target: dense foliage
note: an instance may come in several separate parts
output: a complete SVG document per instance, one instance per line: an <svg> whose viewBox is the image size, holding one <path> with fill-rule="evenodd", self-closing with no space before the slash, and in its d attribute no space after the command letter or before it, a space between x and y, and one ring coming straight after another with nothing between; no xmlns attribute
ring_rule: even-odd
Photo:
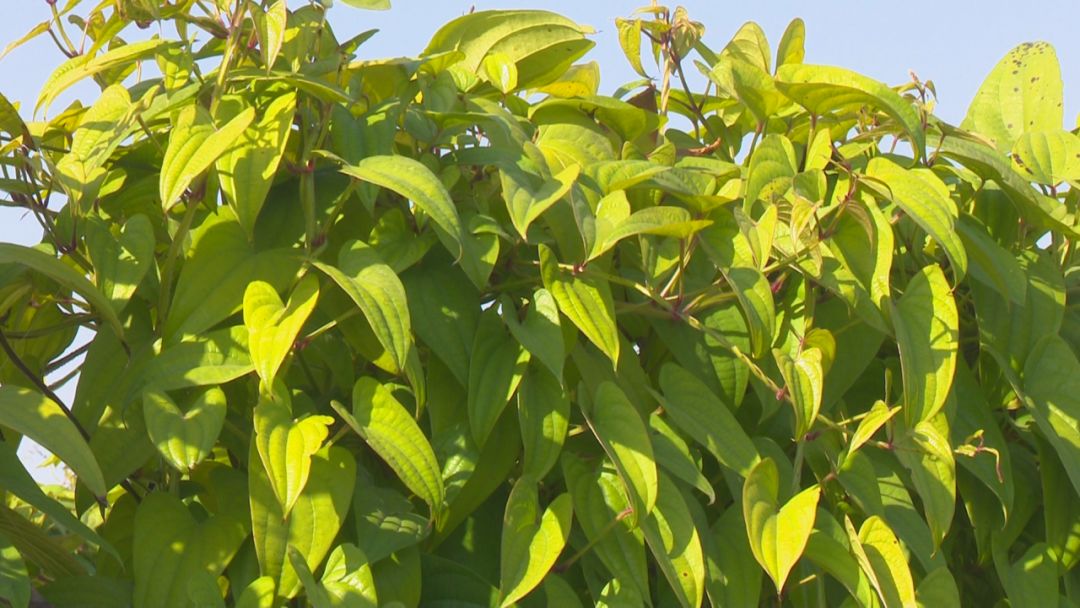
<svg viewBox="0 0 1080 608"><path fill-rule="evenodd" d="M79 17L71 0L29 35L50 34L69 58L50 76L33 111L0 98L0 192L39 221L46 237L35 248L0 243L0 489L0 596L13 606L421 606L955 606L1074 606L1080 604L1080 288L1077 256L1080 138L1063 128L1061 76L1054 50L1043 42L1018 46L992 70L959 128L934 117L935 87L916 78L895 88L838 67L804 64L804 23L793 21L773 53L760 27L748 22L723 48L710 48L686 12L653 6L616 22L623 51L643 79L601 96L587 28L545 11L475 11L443 26L418 58L364 59L365 34L339 41L327 21L326 2L289 10L284 0L104 0ZM74 489L38 486L14 453L22 435L40 442L74 472ZM91 78L102 90L90 103L53 109L60 93ZM58 396L56 371L77 362L74 398ZM365 9L386 1L342 0Z"/></svg>

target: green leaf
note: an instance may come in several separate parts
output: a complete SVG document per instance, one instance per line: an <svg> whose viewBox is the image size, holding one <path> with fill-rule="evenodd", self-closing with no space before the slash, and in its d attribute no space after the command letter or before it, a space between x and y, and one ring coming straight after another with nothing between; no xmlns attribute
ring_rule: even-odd
<svg viewBox="0 0 1080 608"><path fill-rule="evenodd" d="M501 321L496 310L490 308L481 315L471 351L468 385L468 416L473 438L477 445L483 446L510 399L518 387L531 355L515 340Z"/></svg>
<svg viewBox="0 0 1080 608"><path fill-rule="evenodd" d="M315 307L319 292L318 280L312 275L306 275L297 285L290 297L287 305L283 304L276 290L269 284L263 281L252 281L245 290L243 308L245 325L249 333L248 345L253 365L265 386L271 387L283 362L289 353L303 325Z"/></svg>
<svg viewBox="0 0 1080 608"><path fill-rule="evenodd" d="M217 175L223 192L229 202L235 209L237 217L248 236L253 236L256 220L272 185L285 149L296 108L296 95L292 91L278 96L271 101L259 119L252 121L238 136L233 145L220 155L216 162ZM273 24L281 16L274 16L278 11L284 12L285 0L278 0L269 10L266 17L268 24ZM278 53L263 46L263 53ZM277 39L277 44L280 49L281 40Z"/></svg>
<svg viewBox="0 0 1080 608"><path fill-rule="evenodd" d="M1051 551L1046 543L1039 542L1032 545L1013 563L1008 563L1008 557L999 543L994 543L993 552L994 563L1011 605L1022 606L1060 605L1058 601L1058 569Z"/></svg>
<svg viewBox="0 0 1080 608"><path fill-rule="evenodd" d="M90 221L85 224L87 249L95 271L96 281L101 292L112 304L114 310L118 313L124 308L154 261L155 238L152 225L146 215L139 214L130 218L124 225L120 238L115 238L102 223Z"/></svg>
<svg viewBox="0 0 1080 608"><path fill-rule="evenodd" d="M785 30L779 43L777 49L776 63L778 68L784 65L791 64L802 64L805 54L805 42L806 34L804 21L800 18L795 18L789 24Z"/></svg>
<svg viewBox="0 0 1080 608"><path fill-rule="evenodd" d="M256 26L256 30L259 41L260 54L268 71L272 69L284 43L285 33L288 17L288 9L286 0L276 0L265 9L265 11L252 9L251 14Z"/></svg>
<svg viewBox="0 0 1080 608"><path fill-rule="evenodd" d="M492 52L485 56L481 63L480 74L499 91L505 95L511 92L517 88L518 80L517 66L507 54L500 52Z"/></svg>
<svg viewBox="0 0 1080 608"><path fill-rule="evenodd" d="M413 503L395 490L364 484L357 484L356 490L353 500L353 513L356 524L358 547L364 554L366 561L374 563L400 550L413 546L421 541L427 536L431 529L429 520L414 512Z"/></svg>
<svg viewBox="0 0 1080 608"><path fill-rule="evenodd" d="M961 127L985 135L1003 152L1009 152L1020 135L1029 131L1052 130L1061 129L1063 121L1062 96L1063 87L1057 55L1053 47L1045 42L1026 43L1016 46L998 62L984 81L971 104Z"/></svg>
<svg viewBox="0 0 1080 608"><path fill-rule="evenodd" d="M26 469L15 447L7 442L0 442L0 485L8 492L44 514L56 524L105 550L111 555L119 559L116 548L79 519L62 503L46 494Z"/></svg>
<svg viewBox="0 0 1080 608"><path fill-rule="evenodd" d="M24 561L18 551L5 536L0 535L0 599L6 600L13 608L21 608L29 606L31 598L31 582Z"/></svg>
<svg viewBox="0 0 1080 608"><path fill-rule="evenodd" d="M78 55L61 64L46 80L40 91L34 111L47 110L53 101L64 91L81 80L140 60L152 57L157 53L162 52L164 47L177 43L158 38L115 46L105 53L95 56L90 53Z"/></svg>
<svg viewBox="0 0 1080 608"><path fill-rule="evenodd" d="M197 177L209 169L222 154L235 145L254 118L254 108L247 108L216 130L209 116L199 106L189 105L179 112L173 129L170 134L161 168L159 195L163 206L168 209L180 200L181 196Z"/></svg>
<svg viewBox="0 0 1080 608"><path fill-rule="evenodd" d="M771 134L764 137L750 158L744 200L746 205L751 205L759 200L769 201L784 194L790 187L792 179L798 171L798 165L791 141L783 135Z"/></svg>
<svg viewBox="0 0 1080 608"><path fill-rule="evenodd" d="M124 334L122 325L110 301L88 280L83 275L52 255L40 250L9 243L0 243L0 264L15 264L26 267L55 281L65 288L73 290L85 299L104 320L111 326L118 337L122 338Z"/></svg>
<svg viewBox="0 0 1080 608"><path fill-rule="evenodd" d="M200 462L207 457L217 440L225 421L227 406L225 394L217 387L213 387L199 394L185 412L181 412L177 405L165 392L151 388L143 392L143 415L150 440L169 463L182 472L189 473Z"/></svg>
<svg viewBox="0 0 1080 608"><path fill-rule="evenodd" d="M344 543L335 548L328 557L321 580L321 586L329 596L330 606L345 608L374 608L379 605L372 570L367 556L355 545Z"/></svg>
<svg viewBox="0 0 1080 608"><path fill-rule="evenodd" d="M389 189L405 198L429 216L442 231L438 235L444 244L459 260L470 279L479 287L486 283L486 276L479 270L479 261L471 246L471 238L457 213L454 203L442 182L425 166L416 160L402 156L368 156L356 164L343 166L341 171L347 175Z"/></svg>
<svg viewBox="0 0 1080 608"><path fill-rule="evenodd" d="M749 329L753 353L757 356L764 356L772 343L775 331L776 315L771 285L754 260L750 242L742 232L734 215L726 210L719 210L713 214L714 224L700 233L699 242L730 285L738 300Z"/></svg>
<svg viewBox="0 0 1080 608"><path fill-rule="evenodd" d="M676 479L684 482L693 487L709 498L709 503L712 504L716 498L714 489L701 470L701 466L687 443L663 417L654 412L649 416L648 425L650 429L652 444L658 467L670 474Z"/></svg>
<svg viewBox="0 0 1080 608"><path fill-rule="evenodd" d="M951 387L956 365L959 340L958 314L955 301L941 269L936 264L925 267L911 279L904 294L892 308L892 318L902 366L904 391L904 416L908 426L912 427L917 423L934 417L944 405Z"/></svg>
<svg viewBox="0 0 1080 608"><path fill-rule="evenodd" d="M930 169L905 169L884 157L874 157L867 166L867 176L880 180L888 186L893 201L945 250L959 282L967 272L967 256L962 242L955 228L958 211L945 184Z"/></svg>
<svg viewBox="0 0 1080 608"><path fill-rule="evenodd" d="M922 501L924 512L931 531L935 552L940 548L941 543L951 526L956 505L956 479L955 462L949 441L948 420L940 414L933 419L921 421L895 440L897 445L896 454L902 465L910 471L913 484Z"/></svg>
<svg viewBox="0 0 1080 608"><path fill-rule="evenodd" d="M311 472L313 456L318 452L329 433L329 427L334 421L332 417L319 415L307 416L294 421L288 401L265 396L253 410L254 434L254 444L267 476L268 481L285 517L289 516L309 479Z"/></svg>
<svg viewBox="0 0 1080 608"><path fill-rule="evenodd" d="M264 281L280 292L292 283L299 268L301 258L297 251L288 249L260 249L250 243L241 225L229 207L219 207L217 213L210 216L191 234L192 242L190 252L177 280L172 301L167 311L163 334L168 343L183 335L201 333L242 309L244 294L249 283L258 280Z"/></svg>
<svg viewBox="0 0 1080 608"><path fill-rule="evenodd" d="M20 434L32 439L69 466L81 482L97 496L103 496L109 491L94 455L76 426L66 415L61 405L33 390L10 385L0 386L0 423Z"/></svg>
<svg viewBox="0 0 1080 608"><path fill-rule="evenodd" d="M862 419L852 435L848 445L847 454L852 454L873 437L874 434L900 410L900 406L889 407L885 402L878 400L874 404Z"/></svg>
<svg viewBox="0 0 1080 608"><path fill-rule="evenodd" d="M632 506L628 501L617 474L610 469L600 470L586 463L569 451L564 451L561 460L567 487L573 499L575 518L605 568L618 580L624 581L642 597L649 597L649 579L646 568L645 543L641 527L631 523Z"/></svg>
<svg viewBox="0 0 1080 608"><path fill-rule="evenodd" d="M550 178L539 177L524 170L519 165L512 165L500 166L500 179L503 191L502 195L514 226L523 239L527 239L527 232L530 225L546 211L568 193L577 179L580 171L580 165L572 164Z"/></svg>
<svg viewBox="0 0 1080 608"><path fill-rule="evenodd" d="M487 10L473 12L451 21L437 31L423 52L424 56L451 51L460 51L465 56L454 68L475 74L480 72L483 60L492 53L501 52L516 64L518 75L518 88L530 89L553 82L594 45L583 37L592 30L554 13L538 10Z"/></svg>
<svg viewBox="0 0 1080 608"><path fill-rule="evenodd" d="M1025 304L1027 287L1024 272L1014 255L1000 245L987 233L987 229L970 215L963 214L955 225L969 258L971 277L996 290L1010 301L1020 306Z"/></svg>
<svg viewBox="0 0 1080 608"><path fill-rule="evenodd" d="M792 400L795 416L794 440L801 441L815 423L821 404L824 380L824 374L821 349L815 347L804 349L794 358L778 349L773 349L773 355Z"/></svg>
<svg viewBox="0 0 1080 608"><path fill-rule="evenodd" d="M415 421L385 386L371 377L362 377L356 383L353 390L353 409L352 416L335 404L335 409L343 418L393 470L405 486L428 504L433 515L437 517L441 511L445 494L439 464L429 442Z"/></svg>
<svg viewBox="0 0 1080 608"><path fill-rule="evenodd" d="M507 299L500 299L501 308L500 313L503 320L516 340L553 374L557 381L561 383L566 352L558 308L554 298L548 290L541 288L534 292L532 301L527 305L524 321L519 321L519 315Z"/></svg>
<svg viewBox="0 0 1080 608"><path fill-rule="evenodd" d="M709 451L719 463L745 477L759 460L756 448L732 413L728 405L724 403L703 383L683 368L669 363L660 368L659 384L664 394L660 399L665 411L679 428L690 437Z"/></svg>
<svg viewBox="0 0 1080 608"><path fill-rule="evenodd" d="M1062 129L1039 131L1027 131L1018 138L1013 147L1012 161L1021 174L1036 182L1046 185L1056 185L1063 181L1080 179L1080 137Z"/></svg>
<svg viewBox="0 0 1080 608"><path fill-rule="evenodd" d="M1013 387L1019 389L1025 405L1045 437L1055 449L1077 493L1080 494L1080 364L1069 344L1057 335L1047 335L1036 343L1028 356L1023 370L1022 387Z"/></svg>
<svg viewBox="0 0 1080 608"><path fill-rule="evenodd" d="M709 598L714 606L758 606L760 597L762 570L756 562L745 533L746 529L740 504L733 504L716 520L704 541L707 575L705 583Z"/></svg>
<svg viewBox="0 0 1080 608"><path fill-rule="evenodd" d="M568 431L570 414L570 400L556 378L543 369L531 365L525 372L517 391L518 403L518 417L524 451L523 460L523 474L541 480L558 461Z"/></svg>
<svg viewBox="0 0 1080 608"><path fill-rule="evenodd" d="M668 206L656 206L642 209L629 215L601 234L598 228L598 238L589 256L590 260L598 257L612 248L622 239L638 235L655 235L686 239L713 223L709 220L693 220L689 211L680 207ZM601 219L598 212L597 222Z"/></svg>
<svg viewBox="0 0 1080 608"><path fill-rule="evenodd" d="M512 605L539 585L555 563L562 551L569 536L572 518L572 504L570 494L563 493L553 500L541 514L535 479L527 475L520 478L514 485L507 500L503 522L500 557L500 606L505 607Z"/></svg>
<svg viewBox="0 0 1080 608"><path fill-rule="evenodd" d="M801 492L781 506L779 501L780 481L777 465L772 458L764 458L754 466L744 483L742 500L746 529L754 557L770 576L779 592L783 590L786 579L802 554L813 527L821 488L815 485Z"/></svg>
<svg viewBox="0 0 1080 608"><path fill-rule="evenodd" d="M362 241L352 240L344 245L339 254L337 267L317 261L314 265L332 279L360 308L378 340L390 355L397 370L404 370L412 344L411 323L404 286L392 269L383 262L376 251Z"/></svg>
<svg viewBox="0 0 1080 608"><path fill-rule="evenodd" d="M632 69L643 78L649 78L642 65L641 58L641 49L642 23L640 19L630 19L616 18L615 22L617 27L619 44Z"/></svg>
<svg viewBox="0 0 1080 608"><path fill-rule="evenodd" d="M645 538L660 568L683 608L693 608L701 605L705 590L705 561L699 534L685 501L678 487L666 475L660 474L656 506L641 523Z"/></svg>
<svg viewBox="0 0 1080 608"><path fill-rule="evenodd" d="M553 252L544 244L538 246L541 271L544 287L552 294L561 312L568 317L575 326L612 361L613 366L618 362L620 349L619 334L615 321L614 302L612 298L610 286L606 281L586 273L575 274L561 268Z"/></svg>
<svg viewBox="0 0 1080 608"><path fill-rule="evenodd" d="M248 526L242 512L219 512L198 521L186 505L173 495L162 492L155 492L144 498L137 509L134 525L133 561L135 585L133 601L135 607L186 608L189 604L189 582L198 575L205 573L214 578L221 574L248 534Z"/></svg>
<svg viewBox="0 0 1080 608"><path fill-rule="evenodd" d="M341 0L346 4L358 8L369 10L388 10L391 8L391 4L390 0Z"/></svg>
<svg viewBox="0 0 1080 608"><path fill-rule="evenodd" d="M312 457L309 479L288 518L284 516L265 471L260 461L253 441L249 458L249 496L254 544L261 573L277 581L277 596L290 599L300 590L300 583L295 570L287 559L288 547L295 547L305 559L309 570L317 568L329 550L347 514L356 478L356 463L350 452L340 447L326 446Z"/></svg>
<svg viewBox="0 0 1080 608"><path fill-rule="evenodd" d="M900 607L905 608L913 608L917 607L914 584L908 565L898 540L886 522L878 516L870 516L862 525L857 538L864 551L872 572L868 572L878 581L882 602L886 608Z"/></svg>
<svg viewBox="0 0 1080 608"><path fill-rule="evenodd" d="M236 608L273 608L275 600L275 582L270 576L262 576L252 581L240 594L236 603Z"/></svg>
<svg viewBox="0 0 1080 608"><path fill-rule="evenodd" d="M644 421L619 387L611 382L603 382L599 386L586 420L616 468L630 498L638 521L652 511L657 497L657 469L651 443Z"/></svg>
<svg viewBox="0 0 1080 608"><path fill-rule="evenodd" d="M870 106L881 110L896 121L908 135L919 158L925 158L925 136L918 113L913 106L895 91L882 83L867 77L839 67L790 63L777 68L776 85L785 95L814 114L821 116L837 109L843 112L857 111L863 106Z"/></svg>
<svg viewBox="0 0 1080 608"><path fill-rule="evenodd" d="M408 296L410 315L416 334L450 370L462 386L467 386L470 354L481 311L480 296L475 287L459 269L446 265L425 263L419 267L411 269L401 276ZM518 337L524 346L528 343Z"/></svg>
<svg viewBox="0 0 1080 608"><path fill-rule="evenodd" d="M147 363L136 385L138 389L149 386L165 391L200 386L223 384L250 373L253 369L248 353L247 343L248 333L245 327L237 326L208 332L197 338L168 347ZM138 394L133 392L132 399Z"/></svg>
<svg viewBox="0 0 1080 608"><path fill-rule="evenodd" d="M933 608L937 606L956 606L961 605L959 592L954 578L947 568L941 567L927 574L920 582L916 590L916 597L918 608Z"/></svg>

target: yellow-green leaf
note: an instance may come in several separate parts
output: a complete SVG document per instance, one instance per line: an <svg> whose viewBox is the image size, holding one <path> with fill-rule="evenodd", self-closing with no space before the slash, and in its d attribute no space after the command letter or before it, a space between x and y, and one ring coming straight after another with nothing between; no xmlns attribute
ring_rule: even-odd
<svg viewBox="0 0 1080 608"><path fill-rule="evenodd" d="M1063 122L1063 110L1062 106L1063 86L1057 55L1053 47L1045 42L1028 42L1016 46L998 62L984 81L971 104L961 127L985 135L1003 152L1009 152L1020 135L1028 131L1051 130L1061 129Z"/></svg>
<svg viewBox="0 0 1080 608"><path fill-rule="evenodd" d="M862 419L850 439L847 452L850 455L871 439L874 434L902 408L898 406L889 407L885 402L878 400L871 408Z"/></svg>
<svg viewBox="0 0 1080 608"><path fill-rule="evenodd" d="M904 212L942 247L949 259L959 282L967 272L967 255L955 226L959 212L947 187L931 169L905 169L885 157L874 157L867 166L866 176L883 181L890 191L892 199Z"/></svg>
<svg viewBox="0 0 1080 608"><path fill-rule="evenodd" d="M311 470L313 455L318 452L329 433L329 427L334 421L332 417L319 415L307 416L297 420L293 419L291 409L285 398L273 396L263 398L253 411L254 441L259 459L265 469L269 483L284 516L288 517L308 481Z"/></svg>
<svg viewBox="0 0 1080 608"><path fill-rule="evenodd" d="M782 591L788 576L803 552L814 524L821 489L819 485L815 485L801 492L781 506L780 501L780 478L776 463L770 458L763 458L751 471L744 483L742 503L748 537L755 558L774 582L778 592Z"/></svg>
<svg viewBox="0 0 1080 608"><path fill-rule="evenodd" d="M901 361L904 391L904 417L909 427L933 417L944 405L951 387L956 365L959 341L959 325L957 307L950 288L940 267L931 264L918 272L910 281L902 297L892 307L892 319Z"/></svg>
<svg viewBox="0 0 1080 608"><path fill-rule="evenodd" d="M474 441L480 446L484 445L521 380L531 356L508 331L494 308L490 308L481 315L470 353L467 406L469 423Z"/></svg>
<svg viewBox="0 0 1080 608"><path fill-rule="evenodd" d="M248 285L244 295L243 316L249 333L248 346L255 369L265 386L272 387L279 370L304 324L316 305L319 291L318 280L310 273L302 279L291 294L287 305L283 304L276 290L266 282L254 281Z"/></svg>
<svg viewBox="0 0 1080 608"><path fill-rule="evenodd" d="M556 464L568 431L570 415L570 402L568 396L555 377L543 368L530 366L526 371L518 388L518 416L523 446L524 473L540 480Z"/></svg>
<svg viewBox="0 0 1080 608"><path fill-rule="evenodd" d="M12 385L0 386L0 423L35 441L70 467L79 480L97 496L104 496L108 490L101 471L93 453L73 422L67 417L59 404L36 391Z"/></svg>
<svg viewBox="0 0 1080 608"><path fill-rule="evenodd" d="M709 451L720 464L733 470L745 478L759 459L758 452L727 404L723 403L706 385L689 372L674 364L670 363L663 366L660 371L659 384L663 392L661 403L673 422L686 434Z"/></svg>
<svg viewBox="0 0 1080 608"><path fill-rule="evenodd" d="M657 498L657 468L649 435L644 421L619 387L611 382L604 382L599 385L587 418L589 425L615 466L631 500L635 515L639 522L652 510Z"/></svg>
<svg viewBox="0 0 1080 608"><path fill-rule="evenodd" d="M390 355L398 370L404 370L412 344L411 323L405 290L399 278L390 267L383 262L375 250L361 241L353 240L344 245L339 254L337 267L317 261L314 265L329 276L360 308L378 340Z"/></svg>
<svg viewBox="0 0 1080 608"><path fill-rule="evenodd" d="M194 104L181 109L169 138L161 168L159 195L163 206L167 209L173 206L196 178L212 166L216 160L238 141L254 117L254 108L248 108L239 113L220 128L216 130L206 111Z"/></svg>
<svg viewBox="0 0 1080 608"><path fill-rule="evenodd" d="M700 536L688 506L677 485L665 475L660 474L657 500L654 508L641 524L646 539L656 561L683 608L694 608L701 605L705 590L705 563Z"/></svg>
<svg viewBox="0 0 1080 608"><path fill-rule="evenodd" d="M872 572L866 573L876 579L879 585L879 592L885 608L916 608L915 590L913 580L904 554L897 538L885 520L875 515L864 521L859 531L858 538Z"/></svg>
<svg viewBox="0 0 1080 608"><path fill-rule="evenodd" d="M335 409L343 418L393 470L405 486L428 504L433 515L437 518L442 509L445 494L440 467L430 443L413 418L387 387L370 377L361 377L353 388L353 408L352 415L334 403Z"/></svg>
<svg viewBox="0 0 1080 608"><path fill-rule="evenodd" d="M500 560L500 606L504 608L512 605L539 585L560 556L569 536L572 518L572 504L570 495L566 493L557 496L541 514L535 477L523 476L514 485L507 500L502 529Z"/></svg>
<svg viewBox="0 0 1080 608"><path fill-rule="evenodd" d="M166 460L180 471L188 473L200 462L208 456L220 433L225 420L227 405L224 392L219 387L212 387L199 394L183 413L175 403L165 392L152 387L143 392L143 413L148 434L151 441Z"/></svg>
<svg viewBox="0 0 1080 608"><path fill-rule="evenodd" d="M1012 159L1019 172L1031 180L1046 185L1056 185L1066 180L1080 180L1080 137L1062 129L1055 130L1027 131L1019 136L1013 147Z"/></svg>
<svg viewBox="0 0 1080 608"><path fill-rule="evenodd" d="M911 103L903 98L895 91L881 82L842 68L830 66L788 63L779 67L776 74L777 86L785 95L814 114L821 116L835 110L856 112L865 105L882 110L897 122L910 138L916 153L921 158L925 158L925 136L918 113Z"/></svg>
<svg viewBox="0 0 1080 608"><path fill-rule="evenodd" d="M608 282L584 273L575 274L560 268L553 252L546 245L540 244L538 248L543 283L546 289L551 292L561 312L567 316L582 333L604 353L608 356L614 366L619 358L619 335L615 320L614 304Z"/></svg>
<svg viewBox="0 0 1080 608"><path fill-rule="evenodd" d="M239 135L235 143L220 155L215 164L221 188L228 201L234 208L238 219L249 237L253 234L256 220L272 185L285 149L296 108L296 93L290 92L279 95L272 100L257 120L253 120ZM245 106L241 102L237 104L238 115L245 110L238 109ZM275 5L285 5L285 0L279 0Z"/></svg>

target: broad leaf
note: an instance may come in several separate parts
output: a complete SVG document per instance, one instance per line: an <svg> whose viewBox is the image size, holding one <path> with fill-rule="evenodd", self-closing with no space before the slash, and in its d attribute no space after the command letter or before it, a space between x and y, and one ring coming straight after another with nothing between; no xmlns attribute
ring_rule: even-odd
<svg viewBox="0 0 1080 608"><path fill-rule="evenodd" d="M189 472L200 462L208 456L220 433L225 420L227 407L225 394L216 386L201 392L183 413L176 404L165 392L151 388L143 392L143 416L150 439L163 457L174 467L183 472Z"/></svg>
<svg viewBox="0 0 1080 608"><path fill-rule="evenodd" d="M599 385L587 418L589 424L605 451L614 463L630 497L638 522L652 510L657 498L657 470L650 439L644 421L619 387L609 381Z"/></svg>
<svg viewBox="0 0 1080 608"><path fill-rule="evenodd" d="M266 282L256 281L251 282L245 291L243 309L245 325L249 332L248 345L253 365L265 386L272 386L282 364L289 353L302 327L315 306L319 291L317 279L312 275L306 275L298 284L291 295L287 305L283 304L276 290Z"/></svg>
<svg viewBox="0 0 1080 608"><path fill-rule="evenodd" d="M746 529L754 556L773 581L778 592L782 591L789 574L802 554L813 526L821 488L816 484L794 496L784 504L780 503L780 480L776 462L770 458L764 458L754 466L744 483L742 500Z"/></svg>
<svg viewBox="0 0 1080 608"><path fill-rule="evenodd" d="M500 557L500 583L501 607L512 605L539 584L558 559L569 536L572 517L572 504L570 495L562 494L555 498L542 513L540 509L535 479L525 475L516 482L507 501L503 522Z"/></svg>

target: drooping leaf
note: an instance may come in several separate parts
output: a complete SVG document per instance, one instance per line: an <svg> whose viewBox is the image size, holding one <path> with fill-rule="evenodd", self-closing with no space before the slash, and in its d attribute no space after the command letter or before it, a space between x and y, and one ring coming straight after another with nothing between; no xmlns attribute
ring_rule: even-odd
<svg viewBox="0 0 1080 608"><path fill-rule="evenodd" d="M227 406L225 394L216 386L201 393L185 412L181 412L178 406L165 392L151 388L143 393L143 416L150 439L164 458L180 471L189 472L200 462L208 456L220 433L225 420Z"/></svg>
<svg viewBox="0 0 1080 608"><path fill-rule="evenodd" d="M562 494L554 499L541 513L535 479L524 475L515 484L507 501L503 522L500 557L500 583L501 607L510 606L530 592L540 583L559 557L570 533L573 508L570 495Z"/></svg>
<svg viewBox="0 0 1080 608"><path fill-rule="evenodd" d="M92 451L74 423L69 419L60 405L36 391L12 385L0 386L0 423L23 435L32 439L67 464L81 481L97 496L104 496L108 490L101 471Z"/></svg>
<svg viewBox="0 0 1080 608"><path fill-rule="evenodd" d="M254 444L272 490L285 517L289 516L309 479L314 455L320 450L329 433L328 427L333 423L332 417L319 415L309 416L294 420L288 401L275 397L264 397L253 411L254 433Z"/></svg>
<svg viewBox="0 0 1080 608"><path fill-rule="evenodd" d="M474 440L478 445L483 446L510 399L518 387L531 356L507 330L494 309L482 313L472 347L468 384L468 417Z"/></svg>
<svg viewBox="0 0 1080 608"><path fill-rule="evenodd" d="M916 608L916 601L914 583L906 560L895 535L886 522L877 516L872 516L862 523L857 537L879 586L882 602L887 607Z"/></svg>
<svg viewBox="0 0 1080 608"><path fill-rule="evenodd" d="M248 285L244 295L243 316L249 335L248 346L256 371L266 386L273 386L280 367L291 350L300 330L315 306L319 293L318 280L312 275L306 275L297 285L290 297L287 305L283 304L276 290L266 282L254 281Z"/></svg>
<svg viewBox="0 0 1080 608"><path fill-rule="evenodd" d="M650 439L643 420L621 389L612 382L604 382L598 387L588 419L589 424L605 451L614 463L630 497L638 520L650 513L657 498L657 470Z"/></svg>
<svg viewBox="0 0 1080 608"><path fill-rule="evenodd" d="M785 95L812 113L820 116L836 110L857 111L863 106L879 109L894 119L910 138L917 156L925 158L925 135L915 108L889 87L873 79L839 67L790 63L779 67L776 74L777 86Z"/></svg>
<svg viewBox="0 0 1080 608"><path fill-rule="evenodd" d="M948 256L958 280L962 279L967 270L967 254L955 227L958 211L945 185L933 172L926 169L905 169L883 157L876 157L867 165L867 176L882 180L888 187L892 196L892 200L943 248Z"/></svg>
<svg viewBox="0 0 1080 608"><path fill-rule="evenodd" d="M412 347L411 320L404 287L396 274L380 258L377 252L368 245L357 239L343 245L338 257L338 267L316 261L315 266L332 279L360 308L381 345L388 351L397 370L405 370L409 352Z"/></svg>
<svg viewBox="0 0 1080 608"><path fill-rule="evenodd" d="M512 306L504 300L502 304L501 316L514 338L534 357L549 369L556 379L561 382L566 354L558 307L552 295L548 290L541 288L534 292L532 301L527 304L524 320L519 320Z"/></svg>
<svg viewBox="0 0 1080 608"><path fill-rule="evenodd" d="M673 364L666 364L660 371L660 386L664 393L662 403L666 412L680 429L705 448L723 465L745 477L758 460L757 450L728 407L699 380L684 369Z"/></svg>
<svg viewBox="0 0 1080 608"><path fill-rule="evenodd" d="M798 494L782 505L780 501L779 474L775 461L770 458L764 458L755 465L746 478L743 489L743 510L750 546L756 559L773 581L778 591L782 591L789 574L802 554L813 527L821 488L816 484Z"/></svg>
<svg viewBox="0 0 1080 608"><path fill-rule="evenodd" d="M660 474L655 507L641 523L645 538L659 566L681 605L685 608L700 606L705 592L705 561L699 534L685 501L677 486L665 474Z"/></svg>
<svg viewBox="0 0 1080 608"><path fill-rule="evenodd" d="M345 420L394 471L409 490L415 493L430 506L433 515L438 515L442 509L444 490L438 462L430 444L412 417L385 386L371 377L362 377L356 383L353 390L353 409L351 417L341 408L335 407Z"/></svg>
<svg viewBox="0 0 1080 608"><path fill-rule="evenodd" d="M557 462L568 432L570 413L570 400L554 376L543 369L532 366L526 370L518 389L518 416L524 452L524 474L531 475L538 480L542 479Z"/></svg>
<svg viewBox="0 0 1080 608"><path fill-rule="evenodd" d="M561 268L552 251L546 245L538 245L542 278L545 287L553 296L561 312L568 317L581 332L603 352L607 355L614 365L619 360L619 333L615 322L614 305L609 284L605 281L583 274L576 275Z"/></svg>
<svg viewBox="0 0 1080 608"><path fill-rule="evenodd" d="M944 406L950 390L956 365L959 337L958 314L954 298L939 266L932 265L924 268L911 279L903 296L894 306L892 316L902 365L904 392L904 417L909 426L931 418Z"/></svg>

